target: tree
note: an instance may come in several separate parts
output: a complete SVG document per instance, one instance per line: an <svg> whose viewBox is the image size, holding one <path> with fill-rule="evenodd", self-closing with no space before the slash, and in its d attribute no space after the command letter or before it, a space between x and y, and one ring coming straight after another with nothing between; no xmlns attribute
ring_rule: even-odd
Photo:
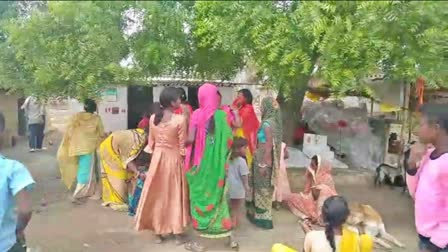
<svg viewBox="0 0 448 252"><path fill-rule="evenodd" d="M448 4L444 2L388 1L377 2L361 1L264 1L260 2L242 1L199 1L195 2L155 1L144 2L110 1L59 2L49 1L44 9L40 3L35 7L19 2L1 2L0 8L0 50L0 87L16 88L44 96L53 95L69 95L75 97L95 97L106 85L131 83L166 74L179 74L184 76L219 79L230 79L245 66L255 66L260 81L278 88L288 96L299 95L310 81L316 78L320 79L334 91L342 93L366 90L364 83L366 75L380 71L391 81L410 82L422 76L429 85L447 85ZM120 66L120 61L133 54L134 68L124 68ZM142 24L135 32L126 31L126 25L131 19Z"/></svg>
<svg viewBox="0 0 448 252"><path fill-rule="evenodd" d="M220 48L214 48L198 45L196 38L193 31L196 30L194 21L196 17L194 6L195 2L151 1L149 2L140 2L134 7L143 13L142 22L142 29L130 36L129 40L132 51L143 78L147 78L167 74L172 74L193 77L211 78L215 77L229 79L235 75L239 68L243 67L242 55Z"/></svg>
<svg viewBox="0 0 448 252"><path fill-rule="evenodd" d="M39 96L66 95L79 98L95 97L106 85L122 81L123 70L118 64L129 52L128 47L122 33L122 13L127 7L126 2L48 2L48 11L34 11L27 20L14 19L6 26L7 42L4 46L9 48L11 53L6 55L16 60L24 68L14 74L21 76L26 73L23 80L27 83L22 86L27 92L31 92Z"/></svg>
<svg viewBox="0 0 448 252"><path fill-rule="evenodd" d="M447 61L447 22L448 7L446 2L414 2L394 1L372 2L336 1L324 2L290 2L289 6L280 5L276 2L218 2L197 2L195 6L197 19L195 34L201 45L213 48L226 48L243 54L245 59L253 61L262 75L268 78L269 82L290 91L306 83L313 74L325 81L334 90L342 93L364 89L363 82L367 74L383 72L389 80L412 81L421 76L434 85L443 85L446 81ZM314 65L319 65L319 71L313 73Z"/></svg>
<svg viewBox="0 0 448 252"><path fill-rule="evenodd" d="M2 88L11 91L22 91L23 87L25 87L28 79L29 78L29 74L17 60L13 49L7 42L7 36L6 31L4 26L8 21L12 19L16 19L20 18L20 13L24 13L24 11L20 11L21 5L17 2L9 1L0 2L0 88Z"/></svg>

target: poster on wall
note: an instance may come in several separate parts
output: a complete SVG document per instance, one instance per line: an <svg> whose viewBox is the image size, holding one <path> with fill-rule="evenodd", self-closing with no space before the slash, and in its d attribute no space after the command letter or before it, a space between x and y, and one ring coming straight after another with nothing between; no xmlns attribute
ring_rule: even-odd
<svg viewBox="0 0 448 252"><path fill-rule="evenodd" d="M117 88L109 88L105 90L104 89L103 96L103 101L108 102L117 102Z"/></svg>

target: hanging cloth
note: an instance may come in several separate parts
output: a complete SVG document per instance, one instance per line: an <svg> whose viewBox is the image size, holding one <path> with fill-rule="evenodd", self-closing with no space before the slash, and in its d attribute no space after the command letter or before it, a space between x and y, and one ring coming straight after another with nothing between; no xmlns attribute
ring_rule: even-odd
<svg viewBox="0 0 448 252"><path fill-rule="evenodd" d="M424 96L425 80L421 77L419 77L416 82L416 95L418 99L418 104L417 108L423 104L424 102Z"/></svg>

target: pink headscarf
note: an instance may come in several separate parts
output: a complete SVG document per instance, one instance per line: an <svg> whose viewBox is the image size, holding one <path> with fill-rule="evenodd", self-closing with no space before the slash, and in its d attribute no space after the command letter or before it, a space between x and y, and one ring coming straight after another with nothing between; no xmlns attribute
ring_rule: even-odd
<svg viewBox="0 0 448 252"><path fill-rule="evenodd" d="M218 88L214 84L205 83L199 88L198 93L199 108L193 112L190 121L189 129L196 128L196 133L194 145L194 150L192 145L188 146L185 159L185 169L188 170L191 168L191 155L194 151L193 160L193 166L199 165L202 157L205 145L206 139L206 135L207 123L214 114L218 108L219 102Z"/></svg>

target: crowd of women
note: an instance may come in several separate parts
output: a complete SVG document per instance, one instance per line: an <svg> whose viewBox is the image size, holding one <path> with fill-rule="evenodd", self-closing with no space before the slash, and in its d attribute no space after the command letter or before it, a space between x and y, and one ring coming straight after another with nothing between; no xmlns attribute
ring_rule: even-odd
<svg viewBox="0 0 448 252"><path fill-rule="evenodd" d="M341 246L338 240L345 241L341 226L348 214L347 205L343 198L338 198L331 175L331 164L314 156L306 174L306 183L304 191L298 194L290 192L285 163L288 153L283 140L282 120L279 105L274 97L265 97L261 103L261 121L257 118L252 102L252 95L248 89L241 90L232 105L221 105L221 93L215 85L206 83L198 89L199 108L193 111L186 101L186 93L182 90L169 87L163 90L159 99L139 124L139 128L114 132L106 137L100 116L96 115L96 103L90 100L85 101L85 111L74 115L69 124L58 152L58 159L63 181L68 188L75 187L72 203L81 204L87 199L102 199L104 206L119 211L126 211L135 216L136 230L152 230L156 243L161 243L173 235L177 245L185 244L186 249L192 251L205 251L204 247L196 239L186 238L185 231L190 224L201 237L216 238L228 237L229 244L233 249L239 246L231 231L239 224L240 209L245 202L247 218L255 225L264 229L273 229L273 208L282 203L301 219L302 228L308 233L305 244L305 251L334 251ZM327 225L326 232L311 231L313 225ZM283 246L274 246L279 251L288 251ZM357 239L352 240L351 246L358 246ZM321 244L322 239L327 242L327 246ZM314 244L320 244L318 248L313 248Z"/></svg>

